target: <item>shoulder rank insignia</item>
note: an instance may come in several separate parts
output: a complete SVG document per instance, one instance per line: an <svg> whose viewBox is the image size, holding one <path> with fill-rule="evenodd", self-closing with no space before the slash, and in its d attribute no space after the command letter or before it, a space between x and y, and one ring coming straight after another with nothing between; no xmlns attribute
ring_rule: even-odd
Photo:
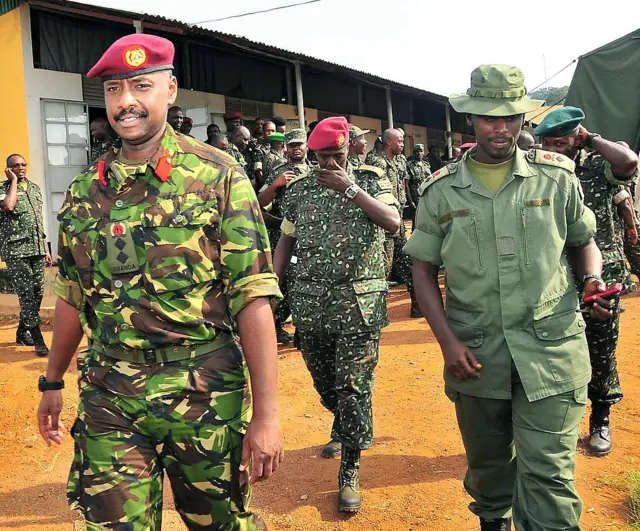
<svg viewBox="0 0 640 531"><path fill-rule="evenodd" d="M447 176L451 175L457 171L457 163L448 164L437 171L433 173L431 178L425 181L419 186L418 191L420 195L423 195L426 189L434 183Z"/></svg>
<svg viewBox="0 0 640 531"><path fill-rule="evenodd" d="M370 165L364 164L362 164L358 169L357 167L356 171L367 171L375 173L379 178L382 178L385 174L384 170L378 167Z"/></svg>
<svg viewBox="0 0 640 531"><path fill-rule="evenodd" d="M527 159L535 164L540 164L559 167L572 172L575 171L575 163L567 157L563 155L538 149L533 149L528 152Z"/></svg>

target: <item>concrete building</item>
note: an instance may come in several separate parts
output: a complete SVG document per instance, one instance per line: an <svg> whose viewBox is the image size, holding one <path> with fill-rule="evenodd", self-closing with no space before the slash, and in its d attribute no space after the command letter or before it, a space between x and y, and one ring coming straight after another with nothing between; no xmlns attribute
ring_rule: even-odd
<svg viewBox="0 0 640 531"><path fill-rule="evenodd" d="M407 132L406 149L408 154L415 143L434 144L444 151L449 137L451 143L459 145L472 137L463 117L451 110L446 97L331 63L234 36L151 15L145 15L61 0L0 0L0 48L2 52L3 82L0 86L0 115L4 119L0 132L0 157L17 151L28 158L30 178L42 187L45 195L45 224L54 257L57 249L57 214L68 186L75 175L87 166L90 147L89 123L96 116L105 116L102 83L84 75L111 43L121 36L135 32L157 34L170 39L176 46L175 72L180 88L177 102L194 121L192 136L204 140L207 124L218 123L224 131L222 116L227 110L242 111L246 122L256 117L284 116L292 127L340 114L354 124L373 131L368 138L371 147L376 136L390 125L403 128Z"/></svg>

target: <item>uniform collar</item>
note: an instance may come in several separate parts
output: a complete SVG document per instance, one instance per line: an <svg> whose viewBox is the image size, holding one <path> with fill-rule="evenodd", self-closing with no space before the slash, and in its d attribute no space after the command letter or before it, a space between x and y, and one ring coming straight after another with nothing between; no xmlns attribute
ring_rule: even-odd
<svg viewBox="0 0 640 531"><path fill-rule="evenodd" d="M107 153L104 160L104 174L111 173L121 186L131 174L144 174L150 167L158 180L165 182L168 178L172 168L174 155L184 152L180 146L179 141L173 128L167 123L166 128L157 151L145 162L136 167L135 171L128 170L116 159L121 148L117 147L111 147Z"/></svg>
<svg viewBox="0 0 640 531"><path fill-rule="evenodd" d="M490 192L478 179L474 178L470 171L466 162L477 150L477 146L465 152L460 162L447 165L447 168L452 176L451 186L461 188L472 187L472 191L484 196L493 198L495 195L488 195ZM505 178L503 187L507 185L517 176L525 178L537 176L537 172L532 168L526 159L525 153L516 146L513 169Z"/></svg>

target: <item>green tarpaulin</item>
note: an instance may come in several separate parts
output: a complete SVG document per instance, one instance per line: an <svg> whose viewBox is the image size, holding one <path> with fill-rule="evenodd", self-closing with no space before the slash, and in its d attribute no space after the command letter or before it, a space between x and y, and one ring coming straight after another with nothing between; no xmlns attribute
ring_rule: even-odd
<svg viewBox="0 0 640 531"><path fill-rule="evenodd" d="M590 131L601 133L605 138L615 141L624 139L636 152L640 147L640 28L634 32L580 57L565 103L582 108L586 114L585 125Z"/></svg>

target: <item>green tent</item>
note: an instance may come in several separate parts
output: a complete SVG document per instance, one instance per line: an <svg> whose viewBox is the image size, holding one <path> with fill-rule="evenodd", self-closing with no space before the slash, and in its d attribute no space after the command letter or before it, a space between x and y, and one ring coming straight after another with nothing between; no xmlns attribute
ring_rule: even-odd
<svg viewBox="0 0 640 531"><path fill-rule="evenodd" d="M640 29L580 57L568 93L565 104L582 108L586 114L585 127L591 131L596 132L613 141L624 140L637 152L640 148Z"/></svg>

